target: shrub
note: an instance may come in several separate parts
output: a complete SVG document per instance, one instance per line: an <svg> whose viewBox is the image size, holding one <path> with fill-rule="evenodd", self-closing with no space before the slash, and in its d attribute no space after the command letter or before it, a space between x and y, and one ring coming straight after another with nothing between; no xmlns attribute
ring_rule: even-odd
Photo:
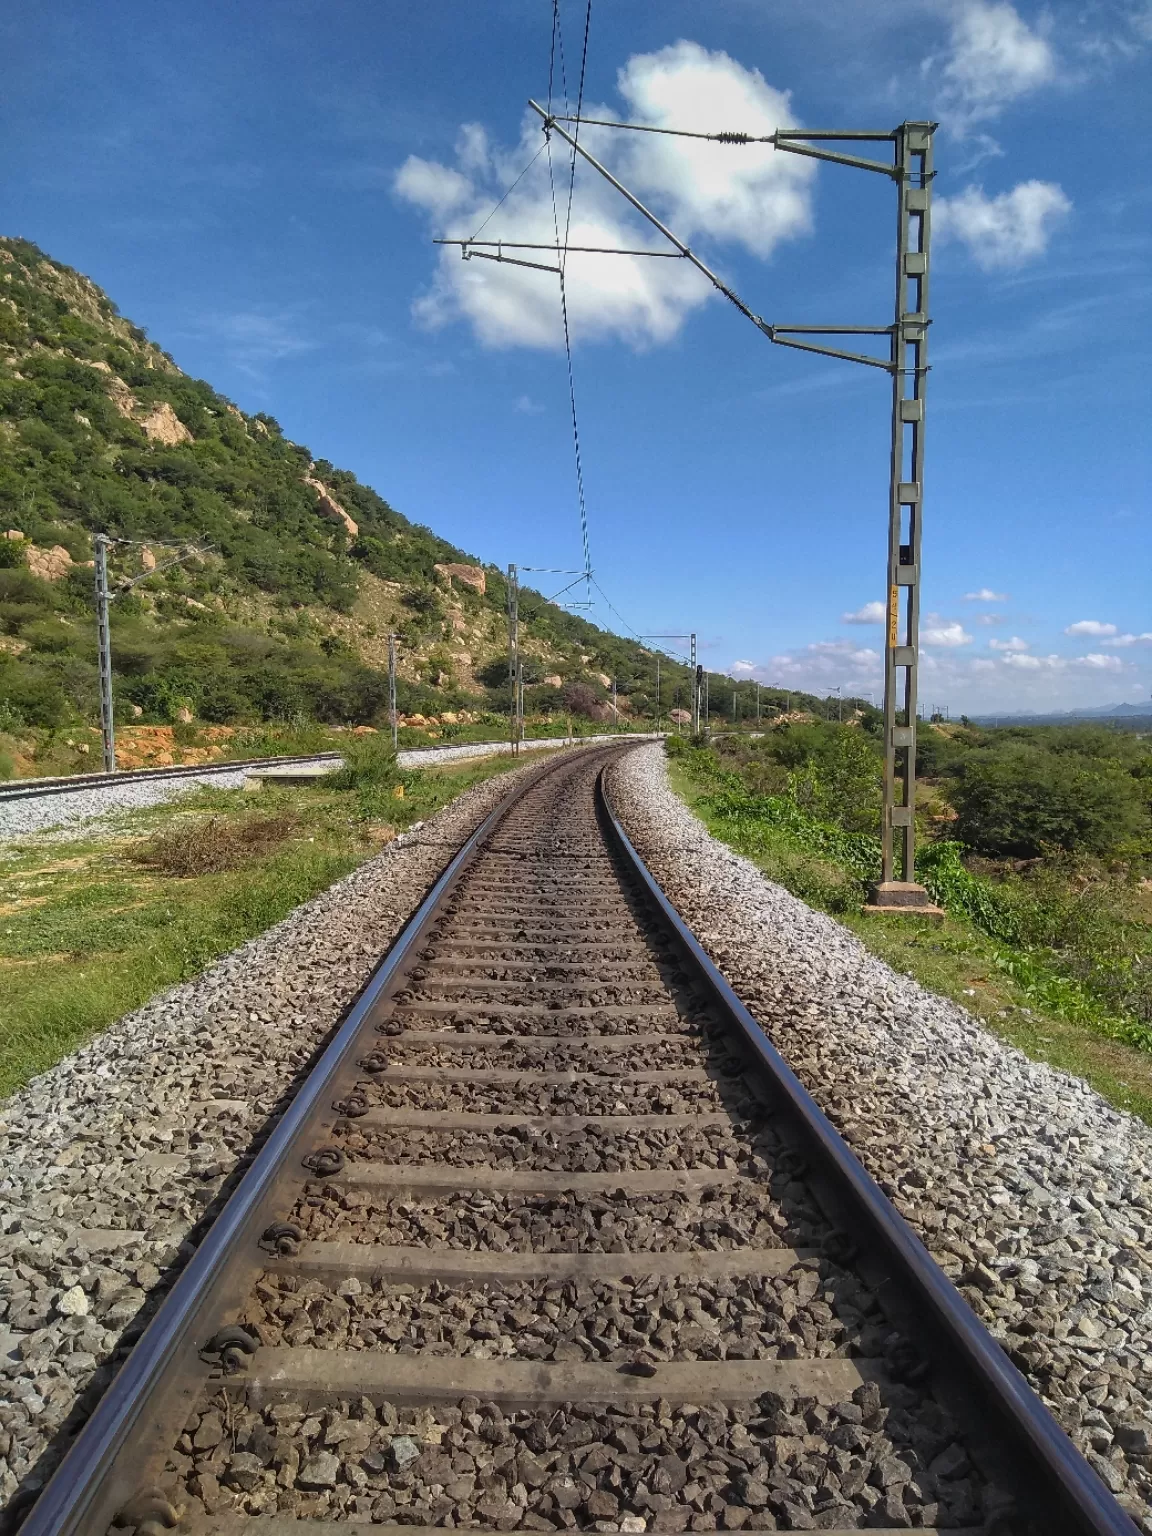
<svg viewBox="0 0 1152 1536"><path fill-rule="evenodd" d="M956 834L971 850L991 856L1039 857L1047 850L1107 855L1148 834L1148 817L1137 782L1116 763L1069 753L1048 753L1023 747L1004 752L978 751L966 760L950 795L957 813Z"/></svg>
<svg viewBox="0 0 1152 1536"><path fill-rule="evenodd" d="M243 866L271 853L295 831L298 819L288 812L269 816L252 816L237 820L215 815L207 819L181 823L155 835L132 852L133 861L171 876L185 878L222 872Z"/></svg>

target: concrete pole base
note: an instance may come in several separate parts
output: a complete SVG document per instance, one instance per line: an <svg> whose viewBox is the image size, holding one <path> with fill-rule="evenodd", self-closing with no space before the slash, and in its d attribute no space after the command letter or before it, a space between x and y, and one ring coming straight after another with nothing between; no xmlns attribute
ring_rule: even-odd
<svg viewBox="0 0 1152 1536"><path fill-rule="evenodd" d="M942 919L945 914L943 909L933 904L925 888L916 882L889 881L875 883L869 887L869 902L864 908L864 912L891 915L903 915L921 918Z"/></svg>

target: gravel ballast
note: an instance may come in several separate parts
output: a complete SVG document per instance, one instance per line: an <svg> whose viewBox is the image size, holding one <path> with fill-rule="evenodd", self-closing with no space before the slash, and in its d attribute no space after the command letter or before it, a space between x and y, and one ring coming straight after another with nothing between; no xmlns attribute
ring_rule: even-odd
<svg viewBox="0 0 1152 1536"><path fill-rule="evenodd" d="M124 1346L140 1332L159 1294L194 1247L189 1235L209 1216L238 1160L285 1100L312 1055L454 851L521 775L539 771L528 765L475 786L427 822L403 834L376 857L193 980L158 996L0 1105L0 1509L10 1499L86 1391L103 1389ZM36 1482L48 1474L48 1461L36 1469Z"/></svg>
<svg viewBox="0 0 1152 1536"><path fill-rule="evenodd" d="M1029 1058L988 1033L964 1010L895 972L835 921L810 909L712 837L669 787L660 746L631 752L610 771L615 810L652 873L790 1064L1114 1493L1149 1534L1152 1526L1152 1129L1110 1106L1083 1082Z"/></svg>

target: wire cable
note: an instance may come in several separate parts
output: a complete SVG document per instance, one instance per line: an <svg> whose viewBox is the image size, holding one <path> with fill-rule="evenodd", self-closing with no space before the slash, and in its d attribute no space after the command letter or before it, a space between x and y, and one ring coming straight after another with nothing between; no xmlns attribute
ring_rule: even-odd
<svg viewBox="0 0 1152 1536"><path fill-rule="evenodd" d="M592 568L586 497L576 401L566 281L566 262L568 251L574 190L576 151L572 152L563 243L560 237L559 215L554 164L551 149L551 135L546 133L550 189L552 201L555 243L560 252L559 265L561 313L566 359L577 484L578 502L586 579L590 585ZM567 99L567 87L562 28L559 22L559 0L553 0L553 57L559 51L562 82ZM587 0L586 14L578 91L578 118L584 90L590 29L591 0Z"/></svg>
<svg viewBox="0 0 1152 1536"><path fill-rule="evenodd" d="M476 231L472 238L473 242L487 225L495 214L523 179L547 146L543 144L521 172L506 190Z"/></svg>

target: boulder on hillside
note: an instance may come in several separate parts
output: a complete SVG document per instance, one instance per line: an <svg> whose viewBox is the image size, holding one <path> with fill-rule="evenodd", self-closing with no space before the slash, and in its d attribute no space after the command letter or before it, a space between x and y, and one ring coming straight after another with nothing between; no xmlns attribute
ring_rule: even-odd
<svg viewBox="0 0 1152 1536"><path fill-rule="evenodd" d="M435 564L433 568L436 576L443 580L450 589L456 580L483 596L486 591L486 574L482 566L450 562Z"/></svg>
<svg viewBox="0 0 1152 1536"><path fill-rule="evenodd" d="M68 550L61 546L54 546L50 549L39 549L30 544L24 549L24 557L28 567L32 574L46 581L57 581L66 575L73 565L73 560Z"/></svg>
<svg viewBox="0 0 1152 1536"><path fill-rule="evenodd" d="M690 724L692 720L692 716L690 712L682 709L673 709L670 713L669 717L672 722L679 725L685 725Z"/></svg>
<svg viewBox="0 0 1152 1536"><path fill-rule="evenodd" d="M550 674L543 677L542 682L546 685L556 688L560 688L563 684L563 680L561 676L557 674Z"/></svg>

